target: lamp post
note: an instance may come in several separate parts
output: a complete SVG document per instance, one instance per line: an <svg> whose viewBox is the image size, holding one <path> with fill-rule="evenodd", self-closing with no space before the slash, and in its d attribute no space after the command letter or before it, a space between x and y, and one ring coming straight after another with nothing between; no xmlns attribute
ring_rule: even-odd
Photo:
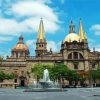
<svg viewBox="0 0 100 100"><path fill-rule="evenodd" d="M92 80L92 71L91 73L92 69L92 63L93 63L91 59L89 62L90 66L89 64L89 86L92 87L93 87Z"/></svg>

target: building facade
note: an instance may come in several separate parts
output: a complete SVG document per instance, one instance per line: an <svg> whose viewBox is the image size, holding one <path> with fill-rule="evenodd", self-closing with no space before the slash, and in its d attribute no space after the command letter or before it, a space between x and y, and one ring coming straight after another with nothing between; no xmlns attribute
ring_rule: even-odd
<svg viewBox="0 0 100 100"><path fill-rule="evenodd" d="M41 19L39 27L37 39L36 43L35 56L30 56L30 53L28 48L24 43L22 35L21 37L20 35L18 43L15 46L11 51L11 56L6 58L2 63L0 67L0 71L2 71L6 73L12 73L16 74L17 77L16 78L14 81L15 82L17 82L22 86L28 85L33 83L34 79L29 75L29 71L30 71L32 66L37 63L44 63L49 64L62 63L66 65L71 69L76 71L80 74L85 75L90 71L88 70L94 70L98 68L100 64L100 52L95 51L91 52L88 46L88 41L86 35L86 34L83 28L82 21L80 20L79 30L76 34L74 29L75 27L72 21L71 22L69 26L69 32L63 41L62 40L60 51L59 49L59 53L53 53L52 49L51 48L48 52L47 47L47 43L45 35L43 20Z"/></svg>

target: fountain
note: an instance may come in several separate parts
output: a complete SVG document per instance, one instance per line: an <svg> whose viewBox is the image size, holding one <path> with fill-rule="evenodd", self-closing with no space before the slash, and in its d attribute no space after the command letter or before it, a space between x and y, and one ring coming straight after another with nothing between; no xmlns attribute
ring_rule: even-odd
<svg viewBox="0 0 100 100"><path fill-rule="evenodd" d="M52 92L56 91L56 92L60 91L64 91L64 90L61 85L62 84L57 83L59 82L54 82L50 80L49 73L48 69L45 69L43 73L43 78L42 80L41 78L39 82L32 85L32 87L30 87L24 91L27 92L44 92L49 91L47 92Z"/></svg>

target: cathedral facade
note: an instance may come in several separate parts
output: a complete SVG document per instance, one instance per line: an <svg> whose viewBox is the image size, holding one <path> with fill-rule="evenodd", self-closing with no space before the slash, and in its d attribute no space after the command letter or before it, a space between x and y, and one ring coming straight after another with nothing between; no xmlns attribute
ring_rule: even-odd
<svg viewBox="0 0 100 100"><path fill-rule="evenodd" d="M29 77L28 73L31 69L32 66L37 63L53 64L58 63L62 63L68 66L71 70L75 70L76 71L80 74L82 75L86 75L87 74L89 70L94 70L98 68L100 64L100 52L95 51L91 52L88 46L88 42L86 34L83 28L82 22L80 19L79 32L77 33L75 33L74 27L75 27L72 21L71 22L69 26L69 31L67 35L63 41L62 40L60 51L59 49L59 53L53 53L52 49L51 48L49 52L47 49L47 43L45 35L43 20L41 19L39 27L37 39L36 43L35 56L30 56L30 53L28 48L25 43L24 45L23 37L21 36L20 35L18 43L15 46L11 51L11 56L6 56L8 57L4 60L3 61L0 67L0 71L2 71L6 73L15 73L17 76L14 82L18 82L21 86L27 85L32 83L35 80L31 81L33 80Z"/></svg>

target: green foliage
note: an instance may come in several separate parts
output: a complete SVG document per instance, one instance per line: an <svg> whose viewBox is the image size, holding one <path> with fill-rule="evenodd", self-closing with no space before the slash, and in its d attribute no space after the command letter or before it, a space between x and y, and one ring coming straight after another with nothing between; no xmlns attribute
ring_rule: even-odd
<svg viewBox="0 0 100 100"><path fill-rule="evenodd" d="M2 81L6 79L9 80L10 79L14 79L15 78L15 74L11 73L12 74L5 74L5 73L1 71L0 74L0 81Z"/></svg>
<svg viewBox="0 0 100 100"><path fill-rule="evenodd" d="M0 72L0 81L3 81L5 78L5 76L4 72Z"/></svg>
<svg viewBox="0 0 100 100"><path fill-rule="evenodd" d="M35 77L40 78L44 77L43 76L43 72L45 68L46 70L46 68L50 71L52 66L48 64L36 64L31 68L31 72L33 72L35 76Z"/></svg>
<svg viewBox="0 0 100 100"><path fill-rule="evenodd" d="M32 67L31 72L34 73L35 77L38 78L38 79L43 77L43 72L45 68L46 70L46 67L49 71L51 81L52 80L58 80L56 79L61 80L59 79L64 78L71 81L85 80L85 78L83 78L77 74L78 73L74 71L69 69L66 65L62 64L56 64L52 65L46 64L36 64Z"/></svg>
<svg viewBox="0 0 100 100"><path fill-rule="evenodd" d="M67 75L70 70L71 69L67 69L69 68L65 65L63 64L55 64L53 68L52 66L51 73L51 79L55 79L53 80L58 79L60 79L62 77L67 77Z"/></svg>
<svg viewBox="0 0 100 100"><path fill-rule="evenodd" d="M9 79L7 80L11 79L14 79L15 78L15 74L11 73L12 74L5 74L5 79Z"/></svg>
<svg viewBox="0 0 100 100"><path fill-rule="evenodd" d="M93 70L91 71L92 77L95 81L95 79L100 79L100 66L97 70Z"/></svg>

